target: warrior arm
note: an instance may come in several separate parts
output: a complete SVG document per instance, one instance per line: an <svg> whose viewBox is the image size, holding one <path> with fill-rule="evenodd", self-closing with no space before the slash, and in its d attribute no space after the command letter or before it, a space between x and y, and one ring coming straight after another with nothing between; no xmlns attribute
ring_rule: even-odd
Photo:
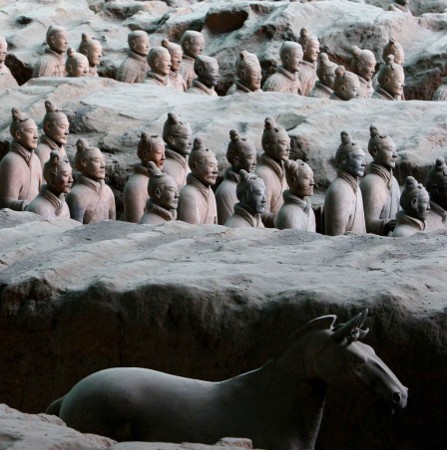
<svg viewBox="0 0 447 450"><path fill-rule="evenodd" d="M178 209L178 215L177 219L191 224L200 224L200 218L198 204L197 205L198 200L194 194L194 193L189 191L188 186L186 186L181 192L179 200Z"/></svg>
<svg viewBox="0 0 447 450"><path fill-rule="evenodd" d="M77 197L71 193L69 194L68 194L66 198L66 202L69 207L70 211L70 217L75 220L76 220L81 223L84 223L85 208L79 201Z"/></svg>

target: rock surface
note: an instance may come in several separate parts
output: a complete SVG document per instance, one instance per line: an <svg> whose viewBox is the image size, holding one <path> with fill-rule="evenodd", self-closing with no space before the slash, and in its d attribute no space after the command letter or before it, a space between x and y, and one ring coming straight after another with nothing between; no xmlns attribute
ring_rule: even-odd
<svg viewBox="0 0 447 450"><path fill-rule="evenodd" d="M81 227L65 221L35 221L24 224L20 213L1 211L10 218L9 228L0 229L0 331L1 401L30 412L42 412L52 400L66 393L75 382L91 372L114 366L141 366L192 377L214 380L226 378L262 365L278 350L292 332L312 318L329 313L338 314L341 320L368 306L371 312L368 324L371 330L367 340L409 389L410 400L407 408L393 417L382 416L372 404L371 395L358 386L351 392L329 392L319 448L375 449L392 448L402 450L439 447L445 439L446 374L445 283L447 232L439 231L402 239L347 235L334 238L294 231L229 229L219 226L193 226L179 222L153 228L116 221ZM17 226L11 226L13 215L19 217Z"/></svg>

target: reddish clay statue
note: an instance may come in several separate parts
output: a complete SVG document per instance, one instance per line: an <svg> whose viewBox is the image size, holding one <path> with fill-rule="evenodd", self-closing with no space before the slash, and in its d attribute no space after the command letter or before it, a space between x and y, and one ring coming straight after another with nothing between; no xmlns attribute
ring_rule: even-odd
<svg viewBox="0 0 447 450"><path fill-rule="evenodd" d="M95 37L91 37L86 33L82 33L82 41L78 49L79 53L84 54L87 58L89 62L89 76L98 76L97 68L100 64L102 56L102 46L100 42Z"/></svg>
<svg viewBox="0 0 447 450"><path fill-rule="evenodd" d="M180 69L183 57L183 51L180 45L171 42L167 39L162 39L162 47L167 48L171 56L171 67L169 75L169 84L173 87L181 91L185 92L187 89L186 82L181 73L180 74Z"/></svg>
<svg viewBox="0 0 447 450"><path fill-rule="evenodd" d="M388 55L385 64L382 65L377 78L378 84L372 97L372 98L386 100L403 100L403 89L405 78L404 70L402 66L394 62L394 55Z"/></svg>
<svg viewBox="0 0 447 450"><path fill-rule="evenodd" d="M310 97L323 98L330 98L333 92L333 88L335 80L335 73L337 66L336 64L331 62L327 54L325 53L320 53L318 58L318 62L316 72L319 80L317 80L312 90L309 95Z"/></svg>
<svg viewBox="0 0 447 450"><path fill-rule="evenodd" d="M146 83L156 86L170 86L169 76L171 69L171 54L166 48L162 47L154 47L149 51L148 59L150 70L147 74L147 79Z"/></svg>
<svg viewBox="0 0 447 450"><path fill-rule="evenodd" d="M329 99L347 101L358 97L360 87L360 83L358 78L355 74L351 72L347 72L343 66L338 66L335 71L335 78L333 87L334 91L331 95Z"/></svg>
<svg viewBox="0 0 447 450"><path fill-rule="evenodd" d="M203 34L199 32L191 30L186 30L181 39L181 45L183 52L183 58L180 69L180 72L186 82L187 90L192 86L192 82L197 76L194 70L194 63L196 58L201 55L204 48L205 42Z"/></svg>
<svg viewBox="0 0 447 450"><path fill-rule="evenodd" d="M317 80L316 68L318 56L320 52L320 45L317 38L309 33L307 29L302 28L300 32L300 37L299 42L303 49L303 57L298 74L301 86L301 95L308 96L312 90Z"/></svg>
<svg viewBox="0 0 447 450"><path fill-rule="evenodd" d="M213 96L217 96L215 89L219 80L219 68L217 60L211 57L202 55L196 58L194 64L194 69L197 76L192 82L192 86L188 89L188 93Z"/></svg>
<svg viewBox="0 0 447 450"><path fill-rule="evenodd" d="M365 49L361 49L355 46L351 49L353 57L351 61L351 68L353 72L358 75L360 86L358 93L358 98L370 98L374 91L372 83L372 79L375 73L376 61L374 54L370 51Z"/></svg>
<svg viewBox="0 0 447 450"><path fill-rule="evenodd" d="M48 46L45 50L44 54L34 68L33 73L33 78L42 77L65 77L66 75L64 55L68 48L68 41L67 32L64 27L56 26L50 26L47 31L46 40Z"/></svg>
<svg viewBox="0 0 447 450"><path fill-rule="evenodd" d="M120 66L117 71L116 79L119 81L129 83L143 83L146 78L146 74L149 69L149 65L147 61L147 57L150 47L149 38L146 32L139 30L129 33L128 38L129 52L127 57Z"/></svg>
<svg viewBox="0 0 447 450"><path fill-rule="evenodd" d="M235 65L235 83L231 86L227 92L227 95L238 93L243 93L260 92L262 74L262 70L258 58L254 53L250 53L246 51L242 51L237 58Z"/></svg>
<svg viewBox="0 0 447 450"><path fill-rule="evenodd" d="M84 77L89 76L89 63L88 59L84 54L78 53L73 49L69 48L67 52L67 57L65 65L66 69L66 75L69 77Z"/></svg>

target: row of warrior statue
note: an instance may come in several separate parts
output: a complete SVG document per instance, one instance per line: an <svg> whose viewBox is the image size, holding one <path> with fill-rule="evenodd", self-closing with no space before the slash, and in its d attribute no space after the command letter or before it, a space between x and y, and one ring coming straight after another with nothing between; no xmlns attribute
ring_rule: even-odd
<svg viewBox="0 0 447 450"><path fill-rule="evenodd" d="M194 138L190 125L174 113L169 113L160 137L143 132L137 150L139 160L124 189L124 219L135 223L158 224L177 219L193 224L220 224L232 227L275 227L281 229L291 228L313 232L317 231L315 216L311 201L314 187L313 170L302 160L290 160L290 138L286 130L269 117L265 119L262 140L263 152L259 158L254 144L234 130L230 131L227 158L230 165L217 189L213 191L218 177L218 163L214 152L199 138ZM66 115L50 102L45 101L46 114L43 120L43 133L39 142L36 123L16 108L12 109L11 135L13 140L9 151L0 162L0 208L34 212L46 217L69 217L85 224L116 218L115 199L112 190L105 183L106 170L105 159L99 148L90 145L83 139L77 140L74 164L78 172L74 186L71 166L64 147L69 133L69 122ZM390 136L371 126L368 150L373 160L366 171L365 152L345 131L340 134L341 142L335 153L337 176L326 191L320 231L328 235L338 235L348 232L398 236L410 235L418 231L444 227L447 215L447 168L443 159L439 158L429 173L426 184L428 191L412 177L407 177L402 194L393 173L397 157L396 146Z"/></svg>
<svg viewBox="0 0 447 450"><path fill-rule="evenodd" d="M377 61L372 51L353 47L350 71L330 61L327 53L321 53L319 40L304 28L300 32L299 42L287 41L281 46L279 54L281 64L276 67L276 71L266 79L262 87L263 91L290 93L306 96L331 98L337 100L349 100L355 98L375 98L389 100L404 100L403 90L405 78L403 66L405 57L402 45L392 38L383 48L381 68L376 72ZM182 91L197 94L217 96L215 88L219 81L219 62L213 57L202 55L205 43L204 34L191 30L185 31L179 44L163 39L159 46L151 48L147 32L136 30L128 35L129 54L116 71L116 80L128 83L145 83L160 86L167 86ZM77 52L69 47L67 32L62 26L52 26L47 31L46 40L48 47L34 68L33 77L97 76L103 51L100 41L84 32ZM234 84L228 89L227 94L256 92L261 90L262 70L256 54L242 50L235 62ZM0 37L0 87L17 87L17 83L4 63L7 50L7 41ZM447 87L441 84L432 99L443 100L447 95Z"/></svg>

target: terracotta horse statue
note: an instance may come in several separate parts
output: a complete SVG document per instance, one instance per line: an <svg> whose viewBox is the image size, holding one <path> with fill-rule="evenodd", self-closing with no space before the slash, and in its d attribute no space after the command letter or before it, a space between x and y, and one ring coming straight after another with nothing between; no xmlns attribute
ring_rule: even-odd
<svg viewBox="0 0 447 450"><path fill-rule="evenodd" d="M221 382L211 382L181 377L143 368L111 368L94 373L77 383L67 394L50 405L46 413L59 415L69 426L82 432L100 434L120 441L175 442L191 442L213 444L224 436L252 438L254 447L272 450L309 450L314 449L321 421L327 387L334 388L362 383L392 407L405 408L407 401L407 390L371 347L359 341L369 332L362 328L368 314L366 309L345 324L335 326L336 315L327 315L313 320L295 333L286 347L262 367Z"/></svg>

